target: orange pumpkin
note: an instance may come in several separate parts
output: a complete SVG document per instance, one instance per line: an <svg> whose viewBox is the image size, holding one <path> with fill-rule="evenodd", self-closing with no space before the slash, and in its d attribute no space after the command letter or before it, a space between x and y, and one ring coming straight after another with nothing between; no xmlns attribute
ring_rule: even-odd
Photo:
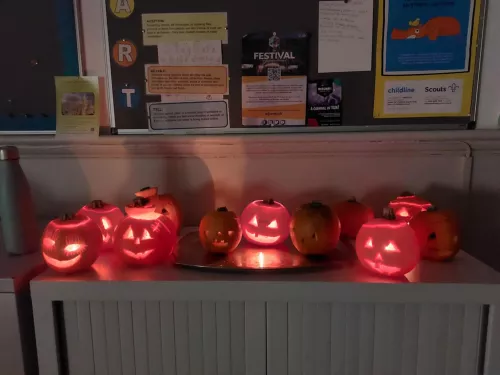
<svg viewBox="0 0 500 375"><path fill-rule="evenodd" d="M325 255L335 250L339 240L341 229L340 221L335 213L328 207L319 202L313 202L308 204L303 205L293 214L290 225L290 235L295 248L304 255Z"/></svg>
<svg viewBox="0 0 500 375"><path fill-rule="evenodd" d="M200 223L199 230L199 235L201 243L206 250L212 253L226 254L235 250L241 241L242 235L241 227L238 219L235 213L230 211L225 207L220 207L216 211L211 212L204 216Z"/></svg>
<svg viewBox="0 0 500 375"><path fill-rule="evenodd" d="M339 203L334 207L334 211L337 215L341 224L341 236L350 239L355 239L362 225L374 218L374 213L371 208L357 201L356 198L353 197L348 200Z"/></svg>
<svg viewBox="0 0 500 375"><path fill-rule="evenodd" d="M439 261L444 261L453 259L460 250L459 224L456 215L450 211L442 211L438 210L434 207L430 207L424 212L418 213L410 222L410 226L414 229L421 248L421 254L424 259Z"/></svg>
<svg viewBox="0 0 500 375"><path fill-rule="evenodd" d="M397 219L404 220L408 222L417 214L428 209L432 204L428 201L423 198L418 196L413 193L408 192L404 192L399 196L393 200L389 203L389 208L393 209L394 212Z"/></svg>
<svg viewBox="0 0 500 375"><path fill-rule="evenodd" d="M147 198L154 207L155 205L156 212L166 215L174 224L176 228L177 233L179 233L182 227L183 214L179 203L172 195L168 194L158 194L158 187L146 187L134 194L138 197Z"/></svg>

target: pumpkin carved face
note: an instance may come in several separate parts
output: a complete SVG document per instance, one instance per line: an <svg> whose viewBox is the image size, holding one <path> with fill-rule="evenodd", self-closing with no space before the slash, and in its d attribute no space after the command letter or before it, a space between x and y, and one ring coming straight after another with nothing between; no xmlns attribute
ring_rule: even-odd
<svg viewBox="0 0 500 375"><path fill-rule="evenodd" d="M424 259L439 261L444 261L453 259L460 250L459 225L456 217L451 211L441 211L431 206L426 212L422 212L416 215L410 222L410 226L414 229L421 248L421 254Z"/></svg>
<svg viewBox="0 0 500 375"><path fill-rule="evenodd" d="M426 200L412 193L404 192L394 200L389 203L389 208L393 209L397 219L404 220L408 222L417 214L428 209L432 204Z"/></svg>
<svg viewBox="0 0 500 375"><path fill-rule="evenodd" d="M390 210L384 210L384 218L374 219L369 221L363 225L358 234L356 241L356 250L358 258L363 266L373 272L387 276L402 276L414 269L420 261L420 251L415 233L411 227L405 221L395 220L394 213Z"/></svg>
<svg viewBox="0 0 500 375"><path fill-rule="evenodd" d="M251 203L244 209L241 215L241 224L244 238L251 243L263 246L272 246L283 243L289 237L289 229L290 215L287 209L281 203L271 200L258 200Z"/></svg>
<svg viewBox="0 0 500 375"><path fill-rule="evenodd" d="M329 207L317 202L313 202L302 206L293 214L290 226L290 233L292 241L297 250L305 255L323 255L327 254L335 249L340 237L341 227L339 219Z"/></svg>
<svg viewBox="0 0 500 375"><path fill-rule="evenodd" d="M335 206L334 211L337 215L341 224L341 235L349 239L355 239L362 225L374 218L374 213L371 208L359 202L354 198L349 199L349 200L339 203Z"/></svg>
<svg viewBox="0 0 500 375"><path fill-rule="evenodd" d="M43 257L47 265L51 268L59 272L66 273L71 273L83 270L89 269L97 258L103 244L102 236L100 228L90 218L80 215L65 215L60 219L56 219L50 222L44 231L42 236L41 247Z"/></svg>
<svg viewBox="0 0 500 375"><path fill-rule="evenodd" d="M113 205L105 203L99 200L96 200L81 208L77 213L88 217L98 225L101 231L103 240L103 249L111 249L112 247L113 234L117 226L123 219L124 215L119 208Z"/></svg>
<svg viewBox="0 0 500 375"><path fill-rule="evenodd" d="M176 232L179 233L182 226L182 222L183 216L181 208L179 203L172 195L168 194L164 194L158 195L158 187L147 187L142 189L138 192L134 194L137 195L135 196L149 199L150 203L155 207L155 212L160 213L165 215L173 222L176 227Z"/></svg>
<svg viewBox="0 0 500 375"><path fill-rule="evenodd" d="M214 253L226 254L235 250L241 241L242 233L238 218L237 217L234 212L227 211L227 208L223 207L214 212L208 213L201 221L199 228L199 234L200 240L204 248L208 251Z"/></svg>

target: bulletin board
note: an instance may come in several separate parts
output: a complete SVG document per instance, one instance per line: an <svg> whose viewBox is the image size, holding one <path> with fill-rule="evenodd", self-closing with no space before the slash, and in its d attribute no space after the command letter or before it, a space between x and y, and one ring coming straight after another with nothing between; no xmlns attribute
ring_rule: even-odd
<svg viewBox="0 0 500 375"><path fill-rule="evenodd" d="M15 133L19 132L24 133L50 132L56 130L56 105L54 76L79 75L79 65L73 0L49 0L47 1L5 1L1 3L0 24L0 32L2 36L2 68L0 74L2 85L0 92L0 132Z"/></svg>
<svg viewBox="0 0 500 375"><path fill-rule="evenodd" d="M379 27L384 27L378 22L385 7L384 0L373 0L373 22L371 71L318 73L318 23L319 1L290 2L283 0L256 0L249 3L231 0L218 0L206 1L200 0L166 1L161 0L139 1L127 0L132 10L125 16L118 16L110 10L121 0L106 0L107 31L111 77L109 84L113 93L114 125L119 134L147 132L149 128L149 104L161 102L161 95L145 95L147 74L145 67L149 64L158 64L158 50L156 45L143 45L143 14L168 13L205 13L222 12L227 13L227 43L222 45L222 57L229 70L229 94L224 96L229 107L229 125L223 129L169 130L172 134L213 133L298 132L313 131L417 129L470 129L475 127L475 112L480 70L480 62L485 18L486 0L471 0L477 7L472 7L471 22L476 21L469 53L471 54L469 68L473 77L471 81L470 102L466 115L437 117L423 116L399 117L395 115L379 118L375 115L379 92L376 88L376 78L383 68L376 62L384 41L380 40ZM308 79L338 79L342 84L342 125L316 128L301 126L292 127L260 126L242 126L242 39L247 33L266 31L282 35L299 32L308 33L309 39ZM132 65L122 66L113 61L113 49L119 41L130 44L136 53ZM122 90L131 88L139 95L125 96Z"/></svg>

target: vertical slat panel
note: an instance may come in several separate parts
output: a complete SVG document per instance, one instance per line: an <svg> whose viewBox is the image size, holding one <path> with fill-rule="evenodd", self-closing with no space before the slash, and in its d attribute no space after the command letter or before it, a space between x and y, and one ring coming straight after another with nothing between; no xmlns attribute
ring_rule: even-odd
<svg viewBox="0 0 500 375"><path fill-rule="evenodd" d="M245 342L245 306L244 302L230 302L230 329L231 337L230 335L231 345L231 375L246 375Z"/></svg>
<svg viewBox="0 0 500 375"><path fill-rule="evenodd" d="M500 355L497 354L500 353L500 312L499 305L495 304L489 306L487 333L487 337L485 359L484 375L495 375L500 374Z"/></svg>
<svg viewBox="0 0 500 375"><path fill-rule="evenodd" d="M475 374L478 370L478 364L479 342L481 328L482 306L478 305L466 305L465 312L463 339L461 358L461 370L460 375Z"/></svg>
<svg viewBox="0 0 500 375"><path fill-rule="evenodd" d="M177 375L190 375L189 360L189 339L188 316L188 311L187 302L181 301L174 301L174 316L175 338L175 346Z"/></svg>
<svg viewBox="0 0 500 375"><path fill-rule="evenodd" d="M420 308L418 304L406 304L404 307L404 319L402 349L402 360L401 375L415 375L417 371L418 351L418 343L419 321Z"/></svg>
<svg viewBox="0 0 500 375"><path fill-rule="evenodd" d="M80 375L79 358L79 348L78 325L76 302L69 301L63 303L64 317L64 322L66 343L66 347L68 359L68 365L69 375Z"/></svg>
<svg viewBox="0 0 500 375"><path fill-rule="evenodd" d="M176 369L176 357L175 336L174 313L174 309L173 302L167 301L160 301L160 316L161 332L162 362L163 374L177 374Z"/></svg>
<svg viewBox="0 0 500 375"><path fill-rule="evenodd" d="M318 303L316 306L314 320L314 328L313 333L315 338L314 347L314 373L318 375L329 375L331 366L331 304L327 303Z"/></svg>
<svg viewBox="0 0 500 375"><path fill-rule="evenodd" d="M375 309L373 304L361 304L359 307L359 338L358 369L358 373L352 373L358 375L370 374L372 373L373 365L373 358L374 350L373 352L375 323Z"/></svg>
<svg viewBox="0 0 500 375"><path fill-rule="evenodd" d="M303 303L291 302L288 305L288 375L302 375L302 356L303 350L302 346L303 338Z"/></svg>
<svg viewBox="0 0 500 375"><path fill-rule="evenodd" d="M229 302L218 301L216 304L216 334L217 342L216 346L217 350L217 365L218 375L231 375L231 328L230 330L231 322L230 307Z"/></svg>
<svg viewBox="0 0 500 375"><path fill-rule="evenodd" d="M95 367L95 375L108 375L108 368L106 348L106 328L104 318L103 302L94 301L90 301L90 313L92 325L92 333L93 351Z"/></svg>
<svg viewBox="0 0 500 375"><path fill-rule="evenodd" d="M266 302L256 302L252 301L245 303L245 351L246 375L261 375L266 373Z"/></svg>
<svg viewBox="0 0 500 375"><path fill-rule="evenodd" d="M388 304L376 304L375 309L375 328L374 351L374 375L401 375L402 359L402 347L404 327L404 305Z"/></svg>
<svg viewBox="0 0 500 375"><path fill-rule="evenodd" d="M122 367L123 375L135 375L135 364L134 341L132 317L132 306L130 302L118 302L119 330L121 341L121 349Z"/></svg>
<svg viewBox="0 0 500 375"><path fill-rule="evenodd" d="M446 348L449 326L450 305L445 304L439 304L435 324L436 345L435 360L436 366L434 369L434 375L441 375L445 374L447 362L446 352L447 352Z"/></svg>
<svg viewBox="0 0 500 375"><path fill-rule="evenodd" d="M202 306L200 301L190 301L188 304L188 323L189 345L190 371L190 375L203 375L203 338L202 315Z"/></svg>
<svg viewBox="0 0 500 375"><path fill-rule="evenodd" d="M80 348L79 349L79 366L82 375L94 375L94 361L92 339L92 331L89 302L83 301L77 301L77 313L79 337Z"/></svg>
<svg viewBox="0 0 500 375"><path fill-rule="evenodd" d="M106 301L104 304L104 315L106 330L106 350L108 366L108 375L121 375L122 373L121 342L118 309L118 305L116 302Z"/></svg>
<svg viewBox="0 0 500 375"><path fill-rule="evenodd" d="M422 304L420 307L420 312L419 329L417 375L423 375L436 374L436 371L441 367L440 362L445 358L445 351L444 347L439 347L439 341L442 334L440 324L448 324L448 317L443 305L435 304Z"/></svg>
<svg viewBox="0 0 500 375"><path fill-rule="evenodd" d="M215 302L209 301L204 301L202 304L202 314L203 322L202 320L203 334L203 363L204 375L217 375L217 338L216 315L216 311Z"/></svg>
<svg viewBox="0 0 500 375"><path fill-rule="evenodd" d="M460 374L461 360L461 356L462 354L461 349L463 345L464 320L465 316L465 307L462 305L450 305L449 318L448 327L449 325L446 347L446 368L444 374L447 375L455 375Z"/></svg>
<svg viewBox="0 0 500 375"><path fill-rule="evenodd" d="M287 303L283 302L267 302L267 373L275 375L286 375L288 372L288 314Z"/></svg>
<svg viewBox="0 0 500 375"><path fill-rule="evenodd" d="M62 375L59 364L59 355L58 351L53 349L57 346L55 331L56 333L56 326L53 302L34 297L32 301L33 303L33 317L35 329L39 372L40 375Z"/></svg>
<svg viewBox="0 0 500 375"><path fill-rule="evenodd" d="M162 365L162 342L161 335L160 312L160 307L159 302L149 301L146 304L146 322L147 330L148 366L150 375L162 374L163 370Z"/></svg>
<svg viewBox="0 0 500 375"><path fill-rule="evenodd" d="M316 304L312 303L307 303L303 305L303 312L302 339L303 337L302 346L302 361L303 375L315 375L315 368L314 364L315 358L315 339L314 335L315 329L315 320Z"/></svg>
<svg viewBox="0 0 500 375"><path fill-rule="evenodd" d="M148 375L148 356L146 319L145 302L139 301L132 301L132 316L134 347L135 359L136 375Z"/></svg>
<svg viewBox="0 0 500 375"><path fill-rule="evenodd" d="M346 328L345 349L346 347L345 356L345 375L357 375L359 368L358 364L360 360L359 356L360 354L359 350L360 330L360 307L356 304L348 304L346 307Z"/></svg>
<svg viewBox="0 0 500 375"><path fill-rule="evenodd" d="M346 366L345 362L346 346L346 304L334 303L331 308L331 375L344 375Z"/></svg>

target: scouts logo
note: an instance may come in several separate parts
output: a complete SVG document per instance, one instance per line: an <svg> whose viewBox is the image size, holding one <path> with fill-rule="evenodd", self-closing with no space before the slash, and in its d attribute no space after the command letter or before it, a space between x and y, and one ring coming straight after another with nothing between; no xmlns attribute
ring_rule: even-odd
<svg viewBox="0 0 500 375"><path fill-rule="evenodd" d="M273 36L269 39L269 46L275 50L279 48L280 46L280 39L277 35L276 37L276 32L273 32Z"/></svg>

